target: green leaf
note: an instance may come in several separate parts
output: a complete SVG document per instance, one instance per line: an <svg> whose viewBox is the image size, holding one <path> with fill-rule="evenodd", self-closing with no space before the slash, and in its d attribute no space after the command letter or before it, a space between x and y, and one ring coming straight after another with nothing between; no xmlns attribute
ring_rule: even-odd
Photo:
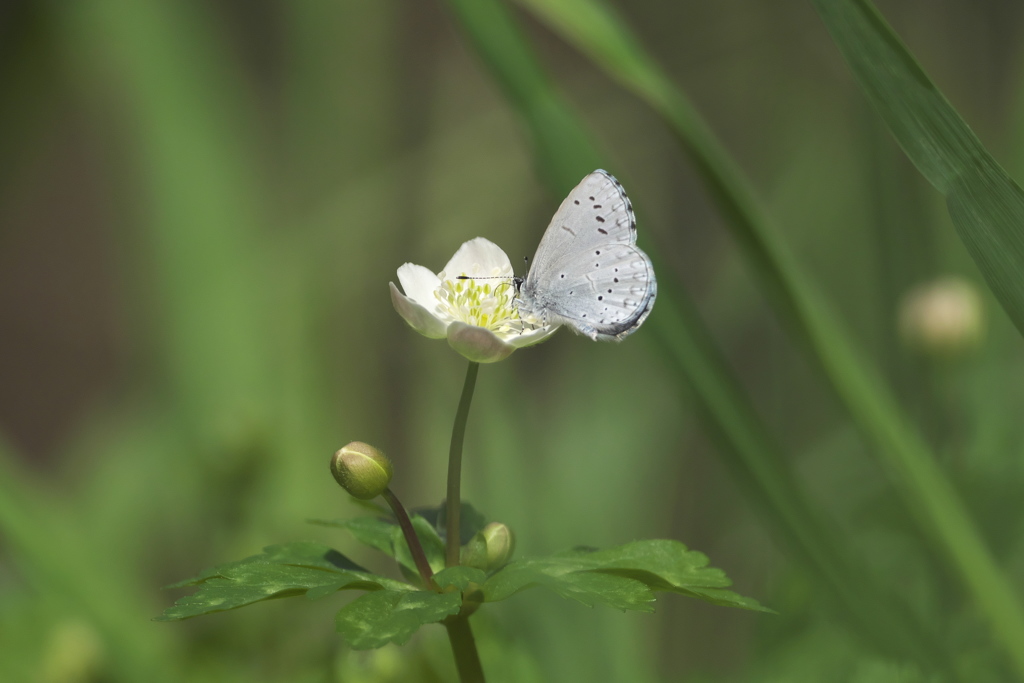
<svg viewBox="0 0 1024 683"><path fill-rule="evenodd" d="M361 542L383 552L398 561L404 575L411 581L418 582L419 573L400 527L394 520L378 517L365 517L346 520L308 520L310 523L349 530ZM444 544L431 521L418 514L412 514L410 519L432 569L437 572L445 567Z"/></svg>
<svg viewBox="0 0 1024 683"><path fill-rule="evenodd" d="M339 552L317 542L293 542L286 544L272 545L265 548L262 555L267 561L282 564L322 569L330 571L343 570L349 570L368 573L366 569L360 566Z"/></svg>
<svg viewBox="0 0 1024 683"><path fill-rule="evenodd" d="M267 547L262 554L207 570L195 578L175 585L174 587L199 585L197 593L182 598L158 617L159 621L177 620L236 608L264 600L304 595L313 600L343 589L408 591L413 589L405 584L369 573L335 550L319 543L300 542Z"/></svg>
<svg viewBox="0 0 1024 683"><path fill-rule="evenodd" d="M643 583L653 590L678 593L694 597L719 605L762 611L773 612L753 600L724 589L732 584L722 570L708 566L709 560L703 553L688 550L684 544L673 540L647 540L634 542L608 550L594 552L585 559L601 564L601 571L635 579Z"/></svg>
<svg viewBox="0 0 1024 683"><path fill-rule="evenodd" d="M389 643L402 644L408 641L419 627L426 624L439 622L447 616L457 613L462 603L461 594L457 592L439 594L427 591L405 591L383 590L361 596L339 611L336 618L336 629L354 649L369 649L381 647Z"/></svg>
<svg viewBox="0 0 1024 683"><path fill-rule="evenodd" d="M445 547L433 524L418 514L411 515L411 521L415 532L420 541L432 570L436 572L444 568L445 564ZM400 530L397 526L394 541L396 552L395 556L402 566L412 571L413 575L419 576L408 545Z"/></svg>
<svg viewBox="0 0 1024 683"><path fill-rule="evenodd" d="M588 572L579 564L565 558L544 558L540 559L526 559L511 563L488 579L482 588L485 602L494 602L506 599L523 590L536 586L543 586L565 598L576 600L589 606L603 604L617 609L653 612L651 604L656 599L651 590L641 582L631 578Z"/></svg>
<svg viewBox="0 0 1024 683"><path fill-rule="evenodd" d="M456 586L460 590L464 591L468 589L471 583L479 585L483 584L487 578L486 573L479 569L466 566L456 566L441 570L434 575L434 581L439 587L443 589L449 586Z"/></svg>
<svg viewBox="0 0 1024 683"><path fill-rule="evenodd" d="M308 521L313 524L346 529L359 541L384 553L395 558L394 533L398 526L393 520L380 517L361 517L352 519L340 520L323 520L313 519Z"/></svg>
<svg viewBox="0 0 1024 683"><path fill-rule="evenodd" d="M266 546L262 554L210 568L203 571L198 576L169 585L164 588L171 589L199 585L211 578L222 576L226 571L258 561L272 562L277 564L324 569L331 571L343 569L366 573L368 571L337 551L315 542L295 542L288 544Z"/></svg>
<svg viewBox="0 0 1024 683"><path fill-rule="evenodd" d="M653 591L676 592L720 605L771 612L756 601L725 590L731 583L722 571L708 566L708 558L702 553L688 550L684 544L671 540L649 540L635 542L605 550L576 549L548 558L526 559L511 563L487 580L482 588L486 601L503 600L520 591L535 585L542 585L565 597L591 605L599 603L625 610L654 611L650 604L654 599Z"/></svg>
<svg viewBox="0 0 1024 683"><path fill-rule="evenodd" d="M467 502L462 502L460 509L460 545L464 545L489 522L486 517ZM419 510L415 512L433 523L438 534L443 541L446 535L446 517L447 505L443 503L436 508L425 510Z"/></svg>

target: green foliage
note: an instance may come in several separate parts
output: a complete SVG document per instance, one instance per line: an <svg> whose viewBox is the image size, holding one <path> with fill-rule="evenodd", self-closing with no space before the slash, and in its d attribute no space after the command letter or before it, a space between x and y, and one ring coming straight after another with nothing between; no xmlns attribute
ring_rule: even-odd
<svg viewBox="0 0 1024 683"><path fill-rule="evenodd" d="M731 583L722 571L708 566L708 557L672 540L639 541L604 550L579 548L550 557L520 560L509 564L488 577L481 569L459 566L443 569L444 547L430 522L417 514L411 519L421 541L434 543L430 563L441 562L433 578L442 592L422 590L366 571L337 551L319 543L303 542L269 546L262 554L208 569L196 577L174 584L168 588L199 587L198 592L180 599L157 620L173 621L237 608L271 599L301 596L316 600L341 590L369 591L342 608L336 616L337 630L354 649L369 649L406 642L419 627L458 613L465 597L491 602L502 601L527 588L543 586L562 596L590 605L603 604L617 609L652 612L656 591L677 593L719 605L770 612L756 601L724 589ZM396 559L409 575L416 572L405 540L392 522L379 518L359 518L351 520L313 523L350 530L359 541Z"/></svg>
<svg viewBox="0 0 1024 683"><path fill-rule="evenodd" d="M1024 334L1024 193L987 151L870 2L866 0L814 0L818 11L861 85L912 162L945 197L955 227L993 291L1020 332ZM917 471L909 473L925 485L921 502L948 545L956 565L1015 662L1018 674L1024 677L1024 608L1016 590L992 559L988 549L961 509L954 493L937 469L924 462L912 464Z"/></svg>
<svg viewBox="0 0 1024 683"><path fill-rule="evenodd" d="M860 84L911 161L935 188L945 195L954 226L988 283L1018 329L1024 331L1024 191L1011 179L928 76L872 4L866 0L814 0L817 10Z"/></svg>
<svg viewBox="0 0 1024 683"><path fill-rule="evenodd" d="M399 582L374 575L360 568L335 550L318 543L300 542L267 547L262 554L206 570L196 577L168 587L173 588L199 586L199 591L180 599L157 619L163 621L177 620L236 608L266 600L304 595L310 599L318 599L340 590L413 590Z"/></svg>
<svg viewBox="0 0 1024 683"><path fill-rule="evenodd" d="M546 558L525 559L511 563L488 579L481 588L487 602L501 601L531 586L543 586L566 598L574 599L588 605L603 604L619 609L653 612L654 591L674 592L724 606L771 612L752 599L743 597L724 589L731 584L722 571L708 566L708 558L701 553L689 550L680 542L669 540L650 540L635 542L604 550L577 549Z"/></svg>
<svg viewBox="0 0 1024 683"><path fill-rule="evenodd" d="M899 409L828 310L763 211L748 180L687 99L606 4L595 0L520 1L648 103L662 116L693 159L767 293L817 360L866 433L880 444L880 454L899 474L897 481L909 480L910 496L944 500L947 515L958 512L957 501L929 461L930 456L917 434L899 418ZM813 579L839 604L855 627L883 653L910 651L923 663L943 660L944 651L894 591L884 586L855 554L842 547L827 515L816 507L792 470L784 451L743 392L682 286L659 263L659 315L651 319L670 365L694 391L727 458L752 497L765 508L777 530L810 569ZM500 83L516 83L508 92L511 102L522 107L523 95L560 107L569 119L573 116L547 80L506 55L484 56ZM557 154L585 162L595 157L594 147L585 136L575 135L551 142L532 127L535 143L557 145ZM476 25L461 2L451 3L470 33L501 31L513 36L515 29ZM487 44L487 38L476 37L475 44ZM576 120L575 127L584 131L583 121ZM480 4L497 4L495 0L481 0ZM506 22L512 19L494 10Z"/></svg>
<svg viewBox="0 0 1024 683"><path fill-rule="evenodd" d="M935 536L1024 675L1024 653L1016 644L1024 641L1024 608L998 566L963 502L921 433L908 421L877 369L865 358L824 301L755 199L752 186L690 102L601 0L520 0L655 109L678 136L720 206L751 267L796 338L804 344L851 415L869 439L923 533ZM1024 332L1013 306L1024 312L1024 195L985 151L866 0L819 0L818 4L850 58L871 85L868 89L886 102L881 106L911 155L938 189L948 189L951 213L993 287ZM836 588L840 593L857 584L868 593L868 605L879 606L874 617L865 617L860 599L843 598L869 638L879 621L896 625L897 637L911 641L923 663L943 656L921 624L905 617L896 595L885 596L865 573L855 571ZM816 562L830 562L831 541L818 537ZM947 164L957 165L957 179L951 186ZM827 569L836 576L844 571L834 564ZM767 477L756 475L761 485L768 483ZM808 526L800 534L820 532Z"/></svg>
<svg viewBox="0 0 1024 683"><path fill-rule="evenodd" d="M315 524L340 528L350 531L357 540L376 549L397 560L406 577L413 581L417 575L417 568L402 532L397 523L388 519L376 517L374 518L357 518L350 520L310 520ZM433 525L419 515L411 515L411 520L415 531L423 547L430 565L435 572L444 567L444 545Z"/></svg>
<svg viewBox="0 0 1024 683"><path fill-rule="evenodd" d="M461 591L467 591L475 584L482 584L487 578L486 573L482 570L473 567L463 566L454 566L442 570L434 575L434 581L443 590L451 586L455 587Z"/></svg>
<svg viewBox="0 0 1024 683"><path fill-rule="evenodd" d="M462 501L460 507L460 543L465 544L488 523L488 519L470 503ZM443 540L446 534L446 519L447 505L443 503L434 508L424 508L415 510L416 514L433 523L437 535Z"/></svg>
<svg viewBox="0 0 1024 683"><path fill-rule="evenodd" d="M365 594L338 611L336 622L337 630L354 649L369 649L381 647L389 643L404 644L423 625L439 622L447 616L457 613L462 603L462 595L456 592L439 594L425 591L410 592L387 590Z"/></svg>
<svg viewBox="0 0 1024 683"><path fill-rule="evenodd" d="M317 525L346 529L359 541L397 560L408 577L416 577L417 569L399 525L391 517L362 517L348 520L309 520ZM443 505L439 508L426 509L410 515L411 521L433 571L438 572L445 566L445 550L442 536L444 520L443 514L439 514L439 509L443 510ZM485 524L484 518L469 505L464 503L462 520L463 536L470 537Z"/></svg>
<svg viewBox="0 0 1024 683"><path fill-rule="evenodd" d="M362 0L257 3L97 0L56 10L27 2L6 14L0 124L0 357L0 681L214 683L449 681L455 676L443 628L426 629L402 647L353 653L324 623L352 599L346 639L396 642L464 597L490 683L507 681L1003 683L1014 680L1024 562L1024 425L1013 408L1024 403L1024 360L1020 352L1021 307L1021 191L1001 168L1024 169L1024 74L1019 2L885 3L886 20L865 1L698 3L608 0L443 0L441 4ZM300 524L308 516L347 516L325 463L350 438L368 439L394 455L397 485L410 502L436 499L461 369L448 350L414 340L387 304L386 283L405 260L439 268L458 243L480 234L502 245L518 267L566 190L598 165L616 173L631 194L643 247L658 256L659 299L644 329L621 346L593 345L567 334L482 372L466 442L465 488L516 531L522 558L491 574L460 567L438 571L439 596L423 589L388 511L369 503L344 534ZM740 585L780 613L711 609L693 600L663 600L656 616L579 608L542 592L489 609L483 587L528 583L586 603L642 611L659 592L690 580L654 563L605 571L541 553L585 538L602 547L645 536L676 536L706 551ZM950 275L986 283L984 336L971 354L932 363L899 344L896 314L902 294L920 281ZM241 557L277 539L312 538L202 573L165 620L261 601L241 618L153 624L164 597L153 588L190 573L206 558ZM400 569L378 577L342 560L364 550L352 536L396 559ZM414 522L437 570L444 525L436 508ZM693 585L709 599L726 587Z"/></svg>

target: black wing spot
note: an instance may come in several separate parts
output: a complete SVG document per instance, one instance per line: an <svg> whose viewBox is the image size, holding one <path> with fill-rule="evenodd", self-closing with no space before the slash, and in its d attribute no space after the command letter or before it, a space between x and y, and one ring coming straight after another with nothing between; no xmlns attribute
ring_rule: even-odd
<svg viewBox="0 0 1024 683"><path fill-rule="evenodd" d="M596 255L600 255L600 250L596 250L595 253Z"/></svg>
<svg viewBox="0 0 1024 683"><path fill-rule="evenodd" d="M588 198L592 201L596 200L595 199L595 197L593 196L591 196Z"/></svg>
<svg viewBox="0 0 1024 683"><path fill-rule="evenodd" d="M574 200L574 204L577 205L581 204L580 203L579 200Z"/></svg>
<svg viewBox="0 0 1024 683"><path fill-rule="evenodd" d="M607 235L608 233L605 229L601 228L598 228L598 232L602 234Z"/></svg>
<svg viewBox="0 0 1024 683"><path fill-rule="evenodd" d="M616 283L620 282L618 281L620 280L616 277L617 278L613 278L613 281ZM563 276L564 278L564 275Z"/></svg>
<svg viewBox="0 0 1024 683"><path fill-rule="evenodd" d="M595 263L595 268L599 268L600 266L600 264L599 263Z"/></svg>
<svg viewBox="0 0 1024 683"><path fill-rule="evenodd" d="M603 295L599 295L598 297L598 301L603 301Z"/></svg>
<svg viewBox="0 0 1024 683"><path fill-rule="evenodd" d="M565 274L564 273L560 275L560 278L564 279L565 278Z"/></svg>
<svg viewBox="0 0 1024 683"><path fill-rule="evenodd" d="M611 294L613 290L612 289L608 289L607 291L610 295Z"/></svg>
<svg viewBox="0 0 1024 683"><path fill-rule="evenodd" d="M599 209L603 207L599 204L594 204L593 207L595 209Z"/></svg>
<svg viewBox="0 0 1024 683"><path fill-rule="evenodd" d="M603 217L599 216L597 216L596 219L597 221L602 223L606 221L605 220Z"/></svg>

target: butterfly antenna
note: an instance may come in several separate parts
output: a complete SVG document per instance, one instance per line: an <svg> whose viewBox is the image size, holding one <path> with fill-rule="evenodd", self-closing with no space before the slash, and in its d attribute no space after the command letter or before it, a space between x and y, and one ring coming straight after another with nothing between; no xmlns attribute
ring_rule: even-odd
<svg viewBox="0 0 1024 683"><path fill-rule="evenodd" d="M460 280L473 279L501 279L511 281L502 283L497 286L505 285L509 285L514 287L518 294L520 284L523 279L516 276L477 276L459 275L455 278Z"/></svg>

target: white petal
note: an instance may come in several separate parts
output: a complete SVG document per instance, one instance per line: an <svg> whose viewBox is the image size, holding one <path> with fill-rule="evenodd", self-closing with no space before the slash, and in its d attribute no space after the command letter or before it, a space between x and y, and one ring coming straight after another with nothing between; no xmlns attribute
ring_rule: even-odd
<svg viewBox="0 0 1024 683"><path fill-rule="evenodd" d="M453 279L460 275L489 276L497 276L512 277L514 273L509 258L501 248L485 238L479 237L464 243L446 265L443 272L447 279Z"/></svg>
<svg viewBox="0 0 1024 683"><path fill-rule="evenodd" d="M527 332L508 336L505 341L517 348L521 348L540 343L548 339L560 327L557 325L549 325Z"/></svg>
<svg viewBox="0 0 1024 683"><path fill-rule="evenodd" d="M397 274L403 290L406 296L429 310L433 310L437 302L433 292L440 286L441 282L438 276L425 267L406 262L398 269Z"/></svg>
<svg viewBox="0 0 1024 683"><path fill-rule="evenodd" d="M439 319L430 311L415 301L401 293L393 282L389 283L392 301L394 308L413 329L428 338L439 339L445 338L447 333L447 324Z"/></svg>
<svg viewBox="0 0 1024 683"><path fill-rule="evenodd" d="M479 363L490 363L502 360L515 351L515 347L503 341L493 333L485 328L473 326L457 321L450 324L447 331L449 345L459 353L471 361Z"/></svg>

